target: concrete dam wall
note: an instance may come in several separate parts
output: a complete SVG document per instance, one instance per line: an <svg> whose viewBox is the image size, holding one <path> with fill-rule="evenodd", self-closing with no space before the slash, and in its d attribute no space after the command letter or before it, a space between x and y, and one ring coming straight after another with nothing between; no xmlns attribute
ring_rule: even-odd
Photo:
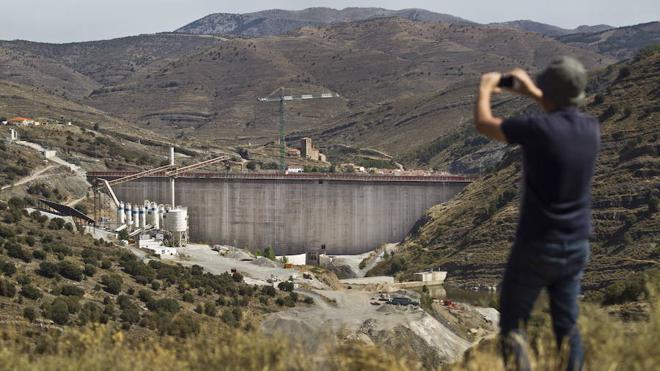
<svg viewBox="0 0 660 371"><path fill-rule="evenodd" d="M371 250L385 243L401 241L429 207L447 201L463 189L468 182L418 178L364 176L300 177L285 176L257 177L233 177L219 175L211 176L188 175L176 179L176 204L188 207L190 238L194 242L231 245L244 248L257 249L273 246L278 254L294 254L325 245L329 254L357 254ZM164 204L169 203L169 180L165 177L152 176L114 186L117 197L124 202L139 203L148 200Z"/></svg>

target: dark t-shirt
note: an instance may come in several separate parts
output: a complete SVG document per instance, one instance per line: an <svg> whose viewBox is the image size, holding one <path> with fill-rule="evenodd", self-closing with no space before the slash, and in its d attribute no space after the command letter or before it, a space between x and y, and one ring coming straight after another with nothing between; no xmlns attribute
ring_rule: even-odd
<svg viewBox="0 0 660 371"><path fill-rule="evenodd" d="M521 144L523 155L523 180L524 185L518 230L516 236L517 241L573 241L588 238L591 232L591 183L596 160L600 145L600 123L594 118L581 112L576 108L570 107L543 114L518 117L505 120L502 125L502 130L509 144Z"/></svg>

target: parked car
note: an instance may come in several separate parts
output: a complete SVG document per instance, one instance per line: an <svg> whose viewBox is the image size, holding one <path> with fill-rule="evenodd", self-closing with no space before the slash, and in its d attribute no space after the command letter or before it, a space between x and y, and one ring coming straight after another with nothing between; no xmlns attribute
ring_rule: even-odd
<svg viewBox="0 0 660 371"><path fill-rule="evenodd" d="M419 304L420 303L414 301L411 299L407 297L392 297L388 302L388 304L395 305L410 306L408 305L418 306Z"/></svg>

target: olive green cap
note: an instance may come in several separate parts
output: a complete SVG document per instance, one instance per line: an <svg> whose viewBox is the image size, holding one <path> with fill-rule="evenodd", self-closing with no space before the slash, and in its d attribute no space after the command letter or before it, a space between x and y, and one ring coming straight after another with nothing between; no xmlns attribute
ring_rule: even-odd
<svg viewBox="0 0 660 371"><path fill-rule="evenodd" d="M543 95L560 106L576 106L582 103L585 97L585 91L588 79L586 70L580 61L572 57L567 56L563 56L552 61L545 70L541 72L537 78L538 87L543 91Z"/></svg>

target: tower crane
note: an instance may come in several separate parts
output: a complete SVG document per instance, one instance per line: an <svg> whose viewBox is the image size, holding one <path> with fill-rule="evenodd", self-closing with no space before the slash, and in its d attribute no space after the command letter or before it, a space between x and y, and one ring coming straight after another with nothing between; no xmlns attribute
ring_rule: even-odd
<svg viewBox="0 0 660 371"><path fill-rule="evenodd" d="M278 122L279 134L280 152L279 170L284 174L286 170L286 163L285 159L286 153L285 130L284 126L285 124L285 113L284 109L286 101L297 101L318 99L339 98L339 94L331 92L330 93L316 94L288 95L284 95L284 89L283 87L276 90L267 97L258 98L258 101L263 102L274 102L279 103L279 124Z"/></svg>

